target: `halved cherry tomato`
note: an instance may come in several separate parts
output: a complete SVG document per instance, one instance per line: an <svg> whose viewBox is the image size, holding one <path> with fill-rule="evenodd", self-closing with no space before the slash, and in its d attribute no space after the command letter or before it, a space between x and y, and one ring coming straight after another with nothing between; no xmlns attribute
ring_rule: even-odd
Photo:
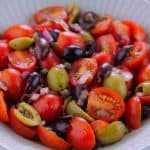
<svg viewBox="0 0 150 150"><path fill-rule="evenodd" d="M130 35L130 28L126 25L119 21L114 21L111 28L111 32L114 36L117 41L118 41L120 45L125 45L130 44L131 40Z"/></svg>
<svg viewBox="0 0 150 150"><path fill-rule="evenodd" d="M144 28L137 23L134 22L130 20L124 20L123 23L127 25L130 29L132 39L135 41L145 41L146 39L146 31L145 33Z"/></svg>
<svg viewBox="0 0 150 150"><path fill-rule="evenodd" d="M36 129L34 128L30 128L26 126L17 119L14 113L14 108L13 106L10 110L10 122L12 127L15 131L16 133L24 137L29 139L33 139L36 135Z"/></svg>
<svg viewBox="0 0 150 150"><path fill-rule="evenodd" d="M12 67L22 72L25 71L29 71L34 69L35 68L36 60L35 56L31 53L28 51L13 51L15 52L11 52L8 57L9 59L9 61Z"/></svg>
<svg viewBox="0 0 150 150"><path fill-rule="evenodd" d="M34 16L34 19L37 24L47 21L52 20L62 20L66 21L68 18L67 13L64 7L60 6L51 6L44 8L36 12Z"/></svg>
<svg viewBox="0 0 150 150"><path fill-rule="evenodd" d="M127 101L126 105L125 120L127 127L131 129L136 129L140 127L141 121L141 103L139 97L135 96L131 98Z"/></svg>
<svg viewBox="0 0 150 150"><path fill-rule="evenodd" d="M99 53L94 53L92 57L92 58L96 60L98 65L99 66L106 62L111 62L109 63L113 62L111 56L107 54L109 53L105 52L97 52Z"/></svg>
<svg viewBox="0 0 150 150"><path fill-rule="evenodd" d="M43 68L50 69L50 68L55 66L61 63L61 61L57 55L53 52L50 52L47 56L40 61L40 63L42 67Z"/></svg>
<svg viewBox="0 0 150 150"><path fill-rule="evenodd" d="M90 32L95 36L97 37L103 34L109 33L108 32L111 26L112 22L112 17L109 15L102 15L104 16L100 16L100 20L96 25Z"/></svg>
<svg viewBox="0 0 150 150"><path fill-rule="evenodd" d="M139 97L142 104L150 105L150 95L144 95Z"/></svg>
<svg viewBox="0 0 150 150"><path fill-rule="evenodd" d="M93 117L93 118L102 120L110 122L117 120L122 116L125 110L125 105L124 101L120 95L113 90L109 88L104 87L101 87L97 88L93 89L95 90L90 91L88 98L88 102L86 112L87 110L87 113Z"/></svg>
<svg viewBox="0 0 150 150"><path fill-rule="evenodd" d="M68 127L67 136L67 141L69 141L73 147L77 150L92 150L94 148L95 144L95 138L94 133L92 129L92 128L88 122L83 119L79 117L74 117L70 122L70 126Z"/></svg>
<svg viewBox="0 0 150 150"><path fill-rule="evenodd" d="M5 90L5 95L8 100L15 102L19 101L21 96L22 96L24 88L24 81L22 76L20 72L15 69L9 68L8 69L4 69L4 70L0 72L0 80L7 88L6 92Z"/></svg>
<svg viewBox="0 0 150 150"><path fill-rule="evenodd" d="M142 42L138 41L140 42L136 42L135 41L134 46L130 51L125 59L124 58L123 64L129 68L130 69L134 69L140 66L144 60L147 54L148 48L146 43Z"/></svg>
<svg viewBox="0 0 150 150"><path fill-rule="evenodd" d="M150 64L148 64L148 65L142 68L142 66L138 73L138 75L137 79L138 83L140 83L146 81L150 81Z"/></svg>
<svg viewBox="0 0 150 150"><path fill-rule="evenodd" d="M96 39L96 43L97 51L100 52L98 51L103 52L105 52L112 57L116 56L116 54L118 49L117 48L117 44L114 38L111 34L107 34L102 36L101 36Z"/></svg>
<svg viewBox="0 0 150 150"><path fill-rule="evenodd" d="M0 69L7 67L8 63L8 55L10 51L10 49L7 42L3 40L0 40Z"/></svg>
<svg viewBox="0 0 150 150"><path fill-rule="evenodd" d="M98 66L96 60L92 58L82 58L84 59L80 59L74 62L72 65L70 72L70 81L73 86L81 85L85 85L85 84L87 85L91 83L95 76L97 71Z"/></svg>
<svg viewBox="0 0 150 150"><path fill-rule="evenodd" d="M34 32L33 28L28 25L21 24L19 25L15 25L11 26L7 29L5 30L3 34L5 39L10 40L20 37L32 37Z"/></svg>
<svg viewBox="0 0 150 150"><path fill-rule="evenodd" d="M59 96L54 95L50 94L43 96L38 99L38 100L33 103L33 107L38 111L42 119L46 121L46 122L50 122L54 120L58 117L62 110L62 98Z"/></svg>
<svg viewBox="0 0 150 150"><path fill-rule="evenodd" d="M65 140L58 136L52 131L42 126L39 126L37 130L38 135L42 143L49 147L49 148L53 148L57 150L68 150L70 146L70 144L65 141Z"/></svg>
<svg viewBox="0 0 150 150"><path fill-rule="evenodd" d="M0 121L7 122L9 122L9 119L7 111L7 105L4 99L4 94L0 89Z"/></svg>
<svg viewBox="0 0 150 150"><path fill-rule="evenodd" d="M85 48L85 44L81 36L75 33L71 32L61 32L59 35L57 42L55 44L55 51L59 54L63 54L64 50L67 46L74 45L78 46L82 48Z"/></svg>

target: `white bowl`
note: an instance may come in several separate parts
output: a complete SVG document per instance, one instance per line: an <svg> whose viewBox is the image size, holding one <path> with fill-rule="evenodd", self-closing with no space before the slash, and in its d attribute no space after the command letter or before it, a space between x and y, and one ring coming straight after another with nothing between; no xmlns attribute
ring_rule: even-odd
<svg viewBox="0 0 150 150"><path fill-rule="evenodd" d="M110 13L114 18L123 19L131 19L139 23L144 26L148 33L150 34L150 18L149 20L150 12L150 0L74 0L79 3L84 10L93 10L99 13ZM46 6L51 5L62 5L66 6L68 4L73 0L18 0L0 0L0 31L6 28L10 25L20 23L28 23L31 18L32 14L37 10ZM150 150L150 120L146 120L143 124L141 128L132 132L127 135L119 142L113 145L102 148L99 149L103 150ZM47 148L41 144L27 140L17 135L7 126L1 123L0 124L0 150L2 149L1 146L9 150L46 150Z"/></svg>

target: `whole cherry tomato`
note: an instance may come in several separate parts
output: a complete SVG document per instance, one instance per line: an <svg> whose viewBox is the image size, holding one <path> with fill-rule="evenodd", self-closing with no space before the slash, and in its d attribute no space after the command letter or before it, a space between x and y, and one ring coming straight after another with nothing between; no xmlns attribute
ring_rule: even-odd
<svg viewBox="0 0 150 150"><path fill-rule="evenodd" d="M7 42L3 40L0 40L0 69L7 67L8 63L8 55L10 51L10 49Z"/></svg>
<svg viewBox="0 0 150 150"><path fill-rule="evenodd" d="M95 144L95 138L94 133L92 128L88 122L83 119L79 117L74 117L70 122L70 126L68 127L67 136L67 141L69 141L73 147L77 150L92 150L94 148Z"/></svg>
<svg viewBox="0 0 150 150"><path fill-rule="evenodd" d="M52 131L42 126L39 126L37 130L38 135L42 143L49 147L49 148L53 148L57 150L69 150L70 144L65 141L65 140L58 136Z"/></svg>
<svg viewBox="0 0 150 150"><path fill-rule="evenodd" d="M144 95L139 97L141 102L141 104L150 105L150 95Z"/></svg>
<svg viewBox="0 0 150 150"><path fill-rule="evenodd" d="M92 116L93 118L102 120L110 122L117 120L122 116L125 110L125 104L123 99L118 93L113 90L109 88L103 87L99 87L94 89L89 92L87 108L86 110L88 114Z"/></svg>
<svg viewBox="0 0 150 150"><path fill-rule="evenodd" d="M38 100L33 103L33 107L38 111L42 119L46 121L46 122L50 122L54 120L58 117L62 110L62 98L59 96L54 95L50 94L43 96L38 99Z"/></svg>
<svg viewBox="0 0 150 150"><path fill-rule="evenodd" d="M40 10L35 13L34 18L35 22L39 24L40 23L51 20L62 20L66 21L68 18L67 13L64 7L60 6L50 6L45 8L44 8Z"/></svg>
<svg viewBox="0 0 150 150"><path fill-rule="evenodd" d="M125 119L126 124L128 128L132 129L136 129L140 127L141 121L141 103L139 97L135 96L132 97L128 100L126 104Z"/></svg>
<svg viewBox="0 0 150 150"><path fill-rule="evenodd" d="M20 72L15 69L9 68L8 69L4 69L4 70L0 72L0 81L6 86L7 90L5 91L5 95L8 100L15 102L19 101L21 96L22 96L24 88L24 84L25 86L23 78Z"/></svg>
<svg viewBox="0 0 150 150"><path fill-rule="evenodd" d="M11 26L7 29L5 30L3 34L5 39L10 40L20 37L32 37L34 32L33 28L28 25L22 24L18 25L15 25Z"/></svg>
<svg viewBox="0 0 150 150"><path fill-rule="evenodd" d="M10 122L12 127L15 131L16 133L24 137L29 139L33 139L36 135L36 129L34 128L30 128L26 126L17 119L14 112L14 108L13 106L10 110Z"/></svg>
<svg viewBox="0 0 150 150"><path fill-rule="evenodd" d="M98 68L96 60L92 58L82 58L84 59L80 59L74 62L72 65L69 76L70 76L70 81L73 86L82 85L87 85L91 83L95 76L97 71L97 67Z"/></svg>

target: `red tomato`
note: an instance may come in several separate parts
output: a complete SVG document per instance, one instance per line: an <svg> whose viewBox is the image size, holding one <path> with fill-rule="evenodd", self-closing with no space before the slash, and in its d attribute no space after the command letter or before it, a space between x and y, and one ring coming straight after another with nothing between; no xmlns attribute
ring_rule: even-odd
<svg viewBox="0 0 150 150"><path fill-rule="evenodd" d="M146 32L145 32L143 27L136 23L132 21L128 20L124 20L123 23L127 25L130 29L131 33L131 36L134 41L145 41L146 39Z"/></svg>
<svg viewBox="0 0 150 150"><path fill-rule="evenodd" d="M10 51L10 49L7 42L3 40L0 40L0 69L7 67L8 63L8 55Z"/></svg>
<svg viewBox="0 0 150 150"><path fill-rule="evenodd" d="M8 57L9 59L9 61L12 67L22 72L26 71L30 71L34 69L35 68L36 60L35 56L31 53L28 51L13 51L15 52L11 52Z"/></svg>
<svg viewBox="0 0 150 150"><path fill-rule="evenodd" d="M7 87L7 91L5 93L6 98L13 101L14 102L15 102L19 101L21 96L22 96L24 88L24 81L22 76L20 72L14 69L10 68L6 69L4 69L4 70L0 72L0 81Z"/></svg>
<svg viewBox="0 0 150 150"><path fill-rule="evenodd" d="M130 28L126 25L119 21L114 21L112 25L111 32L114 36L117 41L118 41L120 45L125 45L130 44L131 40L130 35Z"/></svg>
<svg viewBox="0 0 150 150"><path fill-rule="evenodd" d="M106 62L112 62L112 60L110 56L110 55L107 54L107 52L98 52L100 53L95 53L93 54L92 58L96 60L98 65L99 66Z"/></svg>
<svg viewBox="0 0 150 150"><path fill-rule="evenodd" d="M34 16L34 19L37 24L47 21L52 20L62 20L66 21L68 18L67 13L64 7L58 6L51 6L44 8L36 12Z"/></svg>
<svg viewBox="0 0 150 150"><path fill-rule="evenodd" d="M85 44L81 36L75 33L71 32L61 32L59 35L57 42L55 44L55 51L59 54L63 54L64 48L65 48L71 45L75 45L81 47L81 48L85 48Z"/></svg>
<svg viewBox="0 0 150 150"><path fill-rule="evenodd" d="M38 135L42 143L49 147L49 148L53 148L57 150L69 150L70 144L68 143L63 139L55 134L53 131L49 130L46 128L42 126L39 126L37 130Z"/></svg>
<svg viewBox="0 0 150 150"><path fill-rule="evenodd" d="M26 138L31 139L32 139L36 136L36 132L35 128L30 128L21 123L16 117L14 113L14 108L13 106L10 110L10 122L12 127L15 131L16 133Z"/></svg>
<svg viewBox="0 0 150 150"><path fill-rule="evenodd" d="M40 61L40 63L42 67L43 68L50 69L50 68L55 66L61 63L61 61L57 55L53 52L50 52L45 58Z"/></svg>
<svg viewBox="0 0 150 150"><path fill-rule="evenodd" d="M27 25L21 24L19 25L15 25L11 26L7 29L5 30L3 34L4 34L4 38L8 40L10 40L20 37L32 37L34 32L34 30L32 29L33 28Z"/></svg>
<svg viewBox="0 0 150 150"><path fill-rule="evenodd" d="M33 103L34 108L38 111L42 119L46 121L46 122L50 122L54 120L58 117L62 110L62 98L59 96L54 95L50 94L43 96L38 99L38 100Z"/></svg>
<svg viewBox="0 0 150 150"><path fill-rule="evenodd" d="M95 76L97 71L98 66L96 60L92 58L83 58L81 59L80 59L76 61L72 64L72 68L71 66L69 77L70 75L70 81L73 86L82 85L86 84L87 85L91 83Z"/></svg>
<svg viewBox="0 0 150 150"><path fill-rule="evenodd" d="M7 105L4 99L4 94L0 89L0 120L4 122L9 122L9 119L7 111Z"/></svg>
<svg viewBox="0 0 150 150"><path fill-rule="evenodd" d="M103 34L109 33L108 32L111 26L112 22L112 17L109 15L102 15L104 16L99 16L101 17L100 20L96 25L90 32L95 36L97 37Z"/></svg>
<svg viewBox="0 0 150 150"><path fill-rule="evenodd" d="M113 58L115 55L116 57L117 50L118 52L117 48L117 44L114 38L111 34L106 34L108 35L104 35L97 38L96 41L97 51L100 52L98 51L103 52L105 52Z"/></svg>
<svg viewBox="0 0 150 150"><path fill-rule="evenodd" d="M150 95L144 95L139 97L142 104L150 105Z"/></svg>
<svg viewBox="0 0 150 150"><path fill-rule="evenodd" d="M146 81L150 81L150 64L148 64L148 65L140 69L138 73L137 79L138 83L140 83Z"/></svg>
<svg viewBox="0 0 150 150"><path fill-rule="evenodd" d="M70 125L67 132L67 141L69 141L73 147L77 150L92 150L94 148L95 144L95 138L94 133L90 125L91 124L87 124L89 123L83 119L78 117L74 117L70 122Z"/></svg>
<svg viewBox="0 0 150 150"><path fill-rule="evenodd" d="M87 110L86 110L88 114L92 116L93 118L102 120L110 122L117 120L122 116L125 110L125 106L124 101L120 95L113 90L109 88L103 87L98 87L100 88L96 88L89 93L88 99Z"/></svg>
<svg viewBox="0 0 150 150"><path fill-rule="evenodd" d="M131 98L127 101L126 105L125 120L127 127L131 129L136 129L140 127L141 121L141 103L139 97L135 96Z"/></svg>
<svg viewBox="0 0 150 150"><path fill-rule="evenodd" d="M138 41L140 42L136 42L135 41L134 46L130 51L126 58L124 59L123 64L129 68L129 69L133 69L137 68L141 65L145 58L148 52L148 48L146 43L142 42Z"/></svg>

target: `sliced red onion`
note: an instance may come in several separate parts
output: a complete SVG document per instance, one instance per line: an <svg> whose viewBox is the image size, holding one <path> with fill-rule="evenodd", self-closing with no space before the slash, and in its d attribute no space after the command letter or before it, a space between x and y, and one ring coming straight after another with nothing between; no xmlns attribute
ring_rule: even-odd
<svg viewBox="0 0 150 150"><path fill-rule="evenodd" d="M40 95L40 94L35 93L33 94L32 94L30 99L33 101L35 101L39 99Z"/></svg>
<svg viewBox="0 0 150 150"><path fill-rule="evenodd" d="M43 30L42 34L45 39L49 42L53 42L54 40L50 33L49 34L48 30L44 29L46 30Z"/></svg>
<svg viewBox="0 0 150 150"><path fill-rule="evenodd" d="M40 89L40 94L41 96L45 95L49 93L49 88L47 87L43 88Z"/></svg>
<svg viewBox="0 0 150 150"><path fill-rule="evenodd" d="M0 89L4 90L2 91L7 91L7 87L4 83L0 81Z"/></svg>

